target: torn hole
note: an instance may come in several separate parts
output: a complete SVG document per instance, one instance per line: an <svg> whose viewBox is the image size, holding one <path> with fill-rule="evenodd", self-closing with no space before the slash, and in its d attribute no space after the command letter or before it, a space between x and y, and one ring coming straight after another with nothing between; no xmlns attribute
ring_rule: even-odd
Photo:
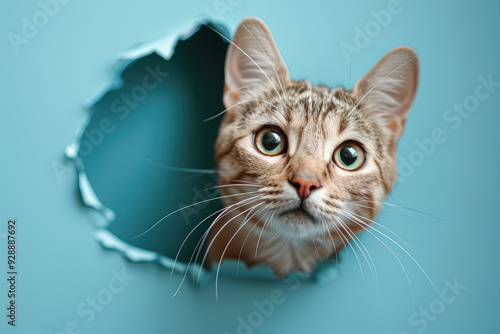
<svg viewBox="0 0 500 334"><path fill-rule="evenodd" d="M202 25L192 25L182 33L140 46L121 54L117 76L87 103L91 115L88 122L77 134L78 140L68 146L65 153L75 164L78 174L78 183L83 202L103 214L109 224L95 232L96 238L103 247L119 251L132 261L157 262L171 270L177 257L175 271L184 274L193 254L199 251L203 255L205 247L203 236L215 217L206 220L193 230L203 219L223 208L216 189L217 179L214 149L220 118L209 122L202 121L225 109L222 103L224 79L224 64L228 42L212 29L229 38L226 28L218 24L208 23L209 27ZM264 266L248 269L242 264L237 268L237 261L225 259L220 273L234 277L237 270L241 277L256 277L277 280L270 269ZM203 280L211 274L199 266L203 256L188 269L197 273L201 270ZM322 274L321 279L336 277L336 268ZM191 204L202 201L198 206Z"/></svg>

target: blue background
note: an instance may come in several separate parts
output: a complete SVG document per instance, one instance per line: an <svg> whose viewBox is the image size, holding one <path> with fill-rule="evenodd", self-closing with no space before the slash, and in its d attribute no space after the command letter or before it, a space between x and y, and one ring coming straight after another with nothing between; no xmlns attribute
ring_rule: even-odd
<svg viewBox="0 0 500 334"><path fill-rule="evenodd" d="M417 141L430 138L434 129L442 129L448 138L435 147L394 190L388 201L420 210L450 220L445 222L408 211L398 211L421 219L414 219L384 211L377 220L404 239L439 290L446 287L446 280L468 287L442 310L437 294L410 258L388 240L387 245L396 253L407 270L415 293L414 303L405 275L392 253L368 233L360 236L377 266L379 290L365 263L363 278L353 254L343 254L342 274L336 281L322 284L302 282L295 291L292 284L224 278L219 281L219 301L216 303L212 281L197 290L185 285L176 299L169 299L182 279L157 265L129 263L119 253L104 250L95 243L92 231L104 220L96 212L82 206L76 189L76 175L61 155L65 146L74 139L75 132L89 117L82 104L115 75L116 54L142 42L174 32L193 20L209 16L227 23L233 31L243 17L253 15L261 18L269 25L293 78L332 85L349 83L349 65L339 46L342 42L354 44L356 26L362 30L374 19L371 12L387 9L389 1L303 1L232 1L225 13L215 8L223 1L140 1L124 3L120 1L85 2L72 1L64 5L16 54L7 36L12 32L20 35L24 16L30 20L41 8L37 1L3 1L0 5L1 92L0 147L1 157L0 190L0 254L5 254L6 222L11 217L18 221L19 272L18 325L14 330L6 324L7 287L3 277L0 284L1 331L24 333L61 333L75 322L82 333L237 333L238 319L255 318L256 304L269 299L273 290L280 289L285 299L252 330L258 333L416 333L420 330L427 333L488 333L498 331L498 241L498 163L500 86L454 129L443 117L448 109L474 95L480 76L500 81L499 59L500 3L492 1L401 1L401 12L392 16L390 23L373 36L368 44L351 57L352 83L359 79L389 49L406 43L420 52L421 66L420 88L399 153L407 162L418 155ZM101 294L113 277L113 270L135 277L89 322L76 312L80 304ZM424 321L417 325L409 320L413 313L430 307L438 314ZM6 254L0 257L1 278L6 272Z"/></svg>

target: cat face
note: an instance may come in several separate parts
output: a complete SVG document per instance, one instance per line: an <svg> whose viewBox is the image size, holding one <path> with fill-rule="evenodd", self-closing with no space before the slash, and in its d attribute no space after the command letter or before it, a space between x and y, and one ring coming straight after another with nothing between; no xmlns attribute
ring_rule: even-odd
<svg viewBox="0 0 500 334"><path fill-rule="evenodd" d="M399 47L386 54L368 74L356 83L351 92L339 87L331 89L323 86L315 86L307 81L292 81L267 27L258 18L247 18L241 23L229 48L226 63L224 103L227 108L220 129L216 145L216 159L219 170L219 184L228 186L220 188L227 208L252 198L238 210L250 208L252 204L259 204L260 211L254 211L257 217L267 213L270 218L253 223L262 225L264 220L270 230L279 231L289 238L316 238L328 234L351 239L350 234L365 228L376 215L397 176L396 163L396 143L403 132L406 119L416 93L418 81L418 59L414 50L408 47Z"/></svg>

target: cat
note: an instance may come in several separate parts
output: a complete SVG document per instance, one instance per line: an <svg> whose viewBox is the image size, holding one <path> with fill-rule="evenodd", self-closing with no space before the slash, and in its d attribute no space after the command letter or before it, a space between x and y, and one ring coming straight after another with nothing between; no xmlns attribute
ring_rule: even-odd
<svg viewBox="0 0 500 334"><path fill-rule="evenodd" d="M206 262L209 267L226 259L240 259L250 266L260 264L269 265L278 277L284 277L292 272L312 272L319 260L334 256L350 242L357 242L357 234L368 228L377 215L397 178L396 155L397 142L403 133L408 115L416 95L419 76L419 60L415 50L407 46L399 46L390 51L349 91L342 87L331 88L320 85L313 85L307 80L293 81L267 26L259 18L249 17L241 22L227 51L223 100L226 110L221 122L215 148L219 187L226 210L216 218L208 234Z"/></svg>

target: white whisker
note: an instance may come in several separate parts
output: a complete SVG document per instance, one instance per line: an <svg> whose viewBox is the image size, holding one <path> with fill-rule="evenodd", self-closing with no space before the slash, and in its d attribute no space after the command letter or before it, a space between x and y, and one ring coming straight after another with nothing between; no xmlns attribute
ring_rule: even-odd
<svg viewBox="0 0 500 334"><path fill-rule="evenodd" d="M454 223L452 222L447 220L418 210L404 206L390 203L386 202L377 201L369 200L358 200L352 202L368 202L391 206L405 209L416 212L421 214L432 218L450 223Z"/></svg>
<svg viewBox="0 0 500 334"><path fill-rule="evenodd" d="M361 263L357 254L357 253L352 245L349 241L349 240L343 233L340 228L340 227L344 227L344 226L341 221L338 217L334 216L334 217L337 221L339 223L338 230L334 225L334 227L339 234L339 236L344 237L346 241L346 244L350 246L354 254L359 266L363 280L365 279L364 272Z"/></svg>
<svg viewBox="0 0 500 334"><path fill-rule="evenodd" d="M395 258L403 270L404 273L408 282L412 298L413 303L415 303L414 296L413 287L411 283L411 281L407 272L404 266L400 260L391 248L389 247L379 238L368 229L364 229L380 242L384 245L384 247L388 249ZM344 215L349 219L358 225L362 227L366 226L370 227L370 226L347 212L344 212ZM375 228L371 227L373 230L377 231Z"/></svg>
<svg viewBox="0 0 500 334"><path fill-rule="evenodd" d="M372 88L367 91L367 92L358 102L351 110L353 110L363 101L365 97L377 87L380 83L391 75L399 69L417 57L418 56L413 56L415 57L412 57L400 65L385 76L378 81Z"/></svg>
<svg viewBox="0 0 500 334"><path fill-rule="evenodd" d="M285 92L285 89L277 73L274 65L267 54L264 50L261 45L258 41L250 31L244 24L242 24L247 31L257 43L268 60L274 72L280 86L283 92ZM279 97L282 103L282 107L286 110L286 107L281 96L276 89L275 90ZM281 69L280 72L281 74Z"/></svg>
<svg viewBox="0 0 500 334"><path fill-rule="evenodd" d="M206 260L211 247L215 241L217 237L225 227L229 224L235 219L252 208L243 211L231 218L225 223L223 225L217 232L212 239L209 244L206 251L201 263L202 268ZM200 269L197 279L200 280L201 271ZM216 299L218 299L217 290L216 292ZM246 203L247 206L249 204L253 202L251 202L250 203ZM215 222L211 225L213 226ZM258 200L257 198L255 201Z"/></svg>
<svg viewBox="0 0 500 334"><path fill-rule="evenodd" d="M259 218L259 219L250 230L246 236L240 248L240 250L237 262L237 267L236 276L238 279L239 275L239 268L240 260L243 248L248 238L255 227L257 227L259 222L261 221L264 216L270 213L269 211L267 212L265 212L264 215ZM269 207L270 203L267 207L265 208ZM267 221L267 218L266 219Z"/></svg>
<svg viewBox="0 0 500 334"><path fill-rule="evenodd" d="M219 273L221 265L222 262L225 254L230 244L236 235L246 224L252 217L260 211L256 211L251 217L247 219L248 215L253 210L264 203L264 201L259 203L252 207L243 221L241 225L233 235L228 242L225 247L220 258L216 273L215 288L216 295L218 295L218 287L217 289L218 283Z"/></svg>
<svg viewBox="0 0 500 334"><path fill-rule="evenodd" d="M268 80L278 95L284 106L284 104L280 94L278 92L276 88L274 83L265 72L253 58L251 57L237 45L229 39L215 29L206 24L202 22L199 22L202 24L208 27L212 30L218 34L224 39L230 43L240 51L251 61L255 64L262 73Z"/></svg>
<svg viewBox="0 0 500 334"><path fill-rule="evenodd" d="M255 257L257 257L257 254L260 240L262 236L264 229L265 231L266 224L268 221L267 219L263 226L261 230L261 232L257 240L255 252ZM269 222L271 222L276 210L274 209L270 217Z"/></svg>
<svg viewBox="0 0 500 334"><path fill-rule="evenodd" d="M389 240L404 252L417 266L424 275L434 289L441 298L441 295L439 291L428 275L417 260L403 247L398 243L388 236L382 232L376 229L372 226L364 222L352 215L351 216L353 217L375 231L383 236Z"/></svg>
<svg viewBox="0 0 500 334"><path fill-rule="evenodd" d="M229 110L241 104L248 103L248 102L257 101L266 103L272 105L270 106L274 106L271 102L264 100L255 98L253 99L241 101L236 103L230 107L218 113L217 114L203 120L203 122L207 122L212 120L222 115Z"/></svg>
<svg viewBox="0 0 500 334"><path fill-rule="evenodd" d="M147 233L165 219L174 214L183 210L200 204L219 199L233 197L243 195L254 194L258 192L256 191L251 191L253 192L249 192L237 194L222 196L220 196L200 201L200 202L195 203L185 206L170 213L165 216L158 221L145 231L134 237L130 239L132 240L137 238Z"/></svg>
<svg viewBox="0 0 500 334"><path fill-rule="evenodd" d="M200 251L211 228L216 221L221 218L225 215L236 210L240 207L249 204L247 201L253 199L251 198L249 199L245 199L232 205L231 206L218 211L218 212L223 211L214 221L212 224L203 235L197 243L194 249L187 266L180 284L175 292L172 297L172 299L177 295L184 282L188 272L194 256L195 252L197 252L197 257L196 255L195 262L196 262ZM201 223L201 222L189 233L191 234ZM200 274L203 267L203 262L200 267ZM185 239L183 243L189 238L189 234ZM236 206L242 203L242 202L246 202L239 206ZM180 252L179 249L177 256L178 256ZM212 216L216 213L214 213L209 216ZM204 219L205 221L208 217ZM172 270L175 268L173 266ZM255 198L259 196L255 196ZM174 264L175 267L175 260ZM177 258L176 256L176 262ZM193 273L194 276L194 270Z"/></svg>
<svg viewBox="0 0 500 334"><path fill-rule="evenodd" d="M344 228L344 229L348 235L349 235L360 251L368 265L371 272L376 282L377 286L377 290L379 289L378 276L375 266L374 262L370 254L364 245L361 241L357 236L356 234L349 230L349 227L340 219L339 218L339 222ZM365 254L366 251L366 256Z"/></svg>

